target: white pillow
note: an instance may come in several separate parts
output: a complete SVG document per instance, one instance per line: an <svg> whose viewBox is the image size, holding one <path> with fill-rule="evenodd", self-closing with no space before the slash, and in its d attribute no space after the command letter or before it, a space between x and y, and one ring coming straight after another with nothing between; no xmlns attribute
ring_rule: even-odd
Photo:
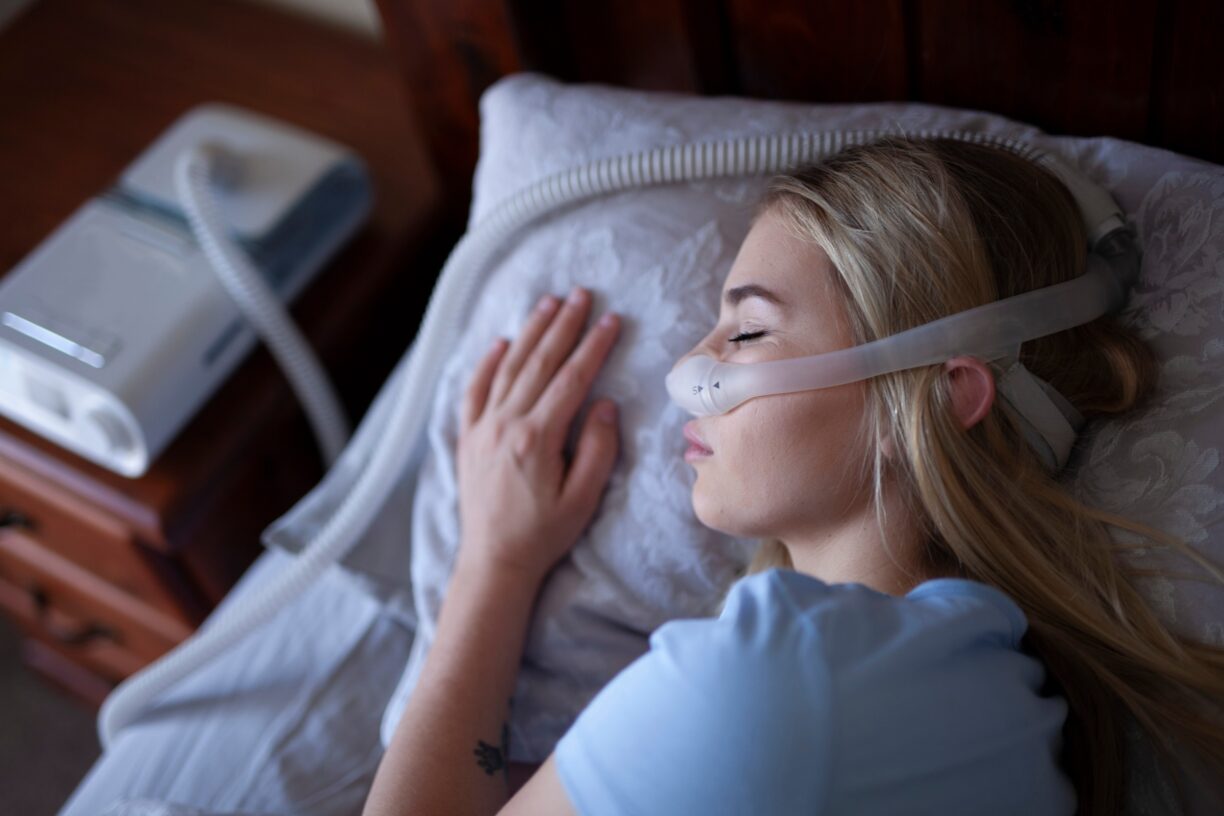
<svg viewBox="0 0 1224 816"><path fill-rule="evenodd" d="M367 588L402 600L406 597L403 543L398 534L411 511L411 578L418 628L412 657L384 718L384 742L388 742L430 643L459 537L454 455L459 398L480 354L495 335L516 336L532 304L544 292L563 294L575 283L595 292L595 315L611 308L623 316L621 337L592 390L592 398L611 396L621 407L622 454L593 523L543 590L512 706L510 752L515 761L542 761L590 698L621 668L647 649L649 632L671 618L709 614L750 553L751 544L703 528L691 511L692 469L682 461L681 425L689 418L667 400L662 381L670 366L716 322L718 297L765 179L733 179L628 191L569 209L529 227L497 258L467 331L439 380L428 428L428 450L420 472L406 475L400 494L416 479L412 502L388 502L377 535L368 535L351 564L363 561ZM1162 391L1147 411L1118 421L1089 424L1071 458L1068 485L1085 499L1177 533L1221 560L1220 516L1224 513L1224 479L1217 466L1224 433L1217 403L1224 394L1224 314L1219 270L1224 244L1224 169L1170 152L1110 138L1052 137L998 115L917 104L820 105L691 96L590 85L564 85L538 74L517 74L494 83L481 98L481 147L469 224L475 224L499 202L544 176L597 159L661 145L803 130L886 128L901 135L927 128L970 130L1016 137L1057 151L1112 193L1135 226L1145 250L1142 276L1126 311L1162 359ZM1220 612L1203 606L1210 585L1179 586L1163 579L1148 583L1152 599L1171 622L1191 635L1224 642ZM336 477L275 524L280 543L293 547L344 479Z"/></svg>

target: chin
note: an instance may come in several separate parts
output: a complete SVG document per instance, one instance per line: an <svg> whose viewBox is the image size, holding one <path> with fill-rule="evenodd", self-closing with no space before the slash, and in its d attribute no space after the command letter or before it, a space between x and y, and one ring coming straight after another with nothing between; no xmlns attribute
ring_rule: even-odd
<svg viewBox="0 0 1224 816"><path fill-rule="evenodd" d="M698 486L694 485L692 493L692 506L694 514L702 525L712 530L734 537L751 537L739 529L735 519L726 517L725 514L719 512L720 508L725 508L725 505L710 500Z"/></svg>

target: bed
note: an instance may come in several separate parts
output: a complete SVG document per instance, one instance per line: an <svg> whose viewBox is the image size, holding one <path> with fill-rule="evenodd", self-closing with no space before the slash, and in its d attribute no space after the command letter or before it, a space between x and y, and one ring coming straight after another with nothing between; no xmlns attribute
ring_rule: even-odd
<svg viewBox="0 0 1224 816"><path fill-rule="evenodd" d="M1161 270L1198 270L1198 289L1151 277L1140 306L1171 367L1169 411L1094 436L1079 489L1104 500L1147 500L1152 519L1208 546L1221 540L1224 488L1218 470L1220 377L1222 361L1218 277L1223 217L1211 218L1224 194L1224 116L1218 83L1224 57L1207 38L1224 25L1224 10L1212 3L1147 4L1112 18L1104 3L831 3L664 0L605 3L456 3L379 0L388 45L404 76L407 102L424 125L429 149L445 180L444 221L456 236L481 220L504 194L573 161L622 151L639 138L690 139L735 128L952 126L1049 139L1113 189L1149 240L1148 251ZM70 816L105 813L356 813L372 778L394 710L411 686L411 666L420 659L445 577L453 495L445 483L446 446L452 432L437 405L418 461L421 476L405 479L365 544L268 625L176 688L111 744L61 812ZM492 331L512 328L512 313L561 280L529 273L539 263L585 262L595 286L621 272L597 266L611 247L594 241L609 218L624 222L661 205L692 218L642 244L657 254L670 239L680 259L661 268L703 269L716 285L739 236L734 215L754 192L751 184L695 184L684 190L633 193L547 221L498 260L479 313L438 385L438 405ZM524 670L538 694L513 741L537 761L598 678L615 667L596 653L625 662L661 619L698 610L730 575L743 550L688 570L685 549L660 568L670 581L631 597L638 615L574 633L560 624L535 634L541 654L560 643L578 668L562 674L537 661ZM341 460L320 486L264 535L269 546L224 604L260 590L320 523L357 464L357 456ZM545 606L563 624L568 602L619 573L614 550L600 549L598 537L622 540L633 530L611 531L611 510L568 579L555 582ZM1206 637L1224 637L1200 598L1162 585L1170 616ZM625 476L616 484L621 507L639 507L662 489ZM643 399L639 417L645 449L660 404ZM587 613L624 605L624 594L590 600ZM661 347L655 367L684 342L640 335ZM1178 240L1197 223L1193 253L1180 251ZM404 548L411 537L416 583L409 579ZM665 479L669 472L642 459L640 470ZM1144 802L1164 801L1155 776ZM695 327L711 317L708 306L688 318ZM1121 448L1140 457L1121 470ZM567 147L545 156L546 138ZM725 230L700 231L708 223L733 224ZM658 601L691 597L688 607ZM1143 467L1163 475L1154 486ZM711 543L689 534L694 548Z"/></svg>

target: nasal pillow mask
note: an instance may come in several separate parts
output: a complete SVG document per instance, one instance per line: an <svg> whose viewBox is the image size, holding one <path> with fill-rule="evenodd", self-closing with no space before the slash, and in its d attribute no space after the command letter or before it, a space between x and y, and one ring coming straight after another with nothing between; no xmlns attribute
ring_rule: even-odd
<svg viewBox="0 0 1224 816"><path fill-rule="evenodd" d="M672 401L697 417L724 414L751 398L839 386L883 374L943 362L960 355L970 355L987 362L1017 356L1021 343L1077 326L1120 308L1125 301L1125 283L1108 262L1092 254L1086 273L1076 279L979 306L867 344L817 355L755 363L727 363L703 354L684 358L667 376L665 382Z"/></svg>
<svg viewBox="0 0 1224 816"><path fill-rule="evenodd" d="M664 379L671 401L699 418L723 414L752 398L839 386L884 374L943 362L964 354L989 362L1003 359L1009 365L996 387L1006 402L1018 412L1023 431L1051 470L1060 470L1084 418L1051 386L1027 372L1017 360L1022 343L1086 323L1122 308L1139 273L1139 252L1111 196L1047 153L1037 161L1049 167L1068 187L1079 204L1092 246L1085 273L1078 278L986 304L866 344L817 355L755 363L727 363L702 354L683 358Z"/></svg>

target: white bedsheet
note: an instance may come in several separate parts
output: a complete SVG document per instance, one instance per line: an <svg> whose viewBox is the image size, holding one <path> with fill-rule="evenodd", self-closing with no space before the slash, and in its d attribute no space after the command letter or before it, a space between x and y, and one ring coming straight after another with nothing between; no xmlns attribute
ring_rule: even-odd
<svg viewBox="0 0 1224 816"><path fill-rule="evenodd" d="M262 630L251 634L227 655L184 681L136 723L121 732L61 810L61 816L232 813L350 814L359 812L382 754L378 722L407 658L413 635L400 618L354 586L348 574L334 568ZM256 589L294 557L275 549L262 554L222 604Z"/></svg>

